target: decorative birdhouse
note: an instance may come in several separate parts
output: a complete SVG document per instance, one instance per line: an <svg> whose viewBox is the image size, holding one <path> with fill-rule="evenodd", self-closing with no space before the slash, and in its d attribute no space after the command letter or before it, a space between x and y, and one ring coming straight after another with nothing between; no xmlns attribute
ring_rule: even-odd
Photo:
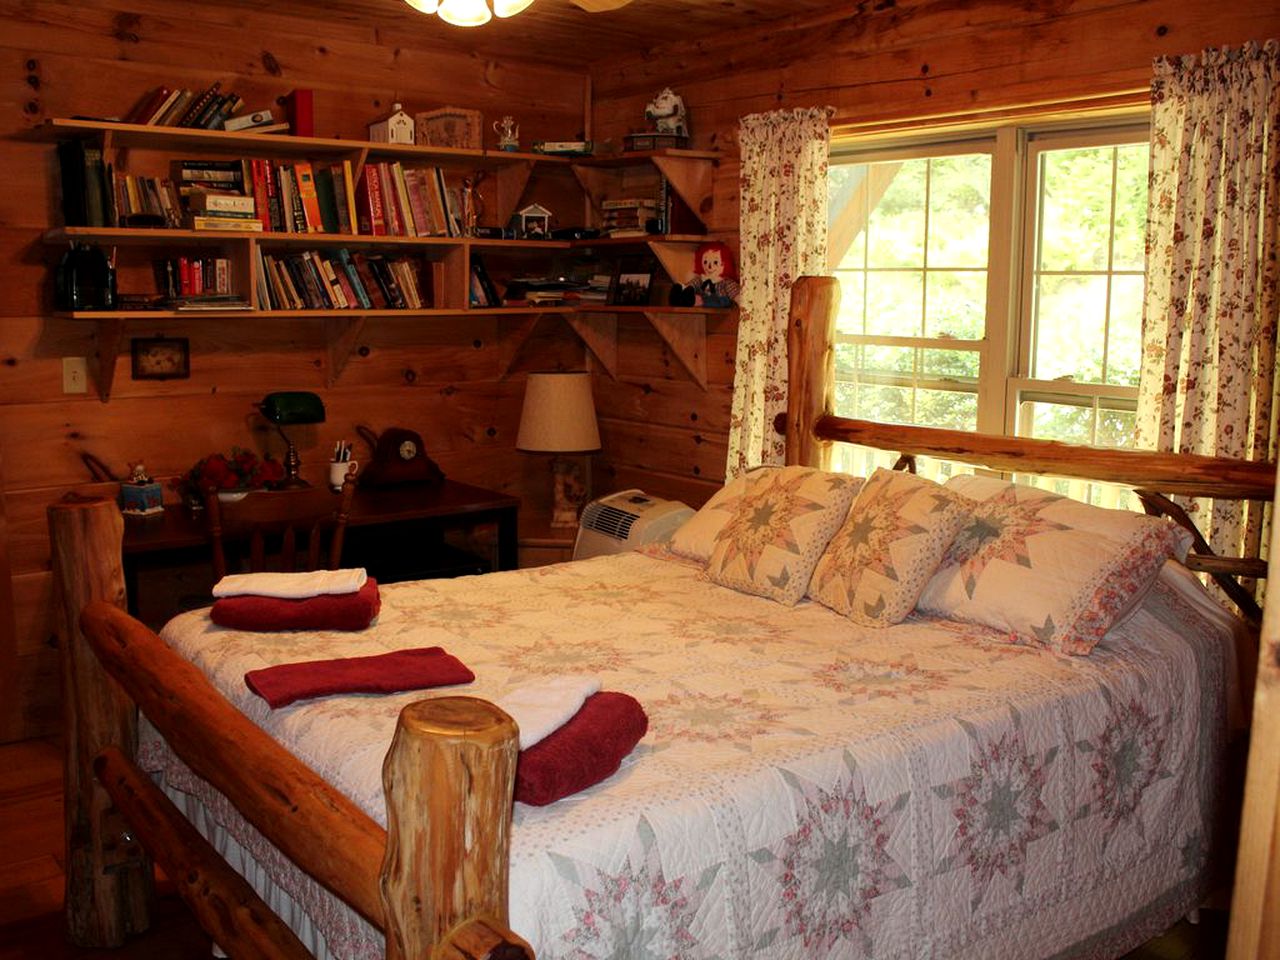
<svg viewBox="0 0 1280 960"><path fill-rule="evenodd" d="M547 239L550 235L552 212L539 204L535 203L518 211L518 227L521 237L529 239Z"/></svg>
<svg viewBox="0 0 1280 960"><path fill-rule="evenodd" d="M397 102L392 105L391 113L368 124L368 140L380 143L415 144L415 124L413 118L403 110L401 103Z"/></svg>

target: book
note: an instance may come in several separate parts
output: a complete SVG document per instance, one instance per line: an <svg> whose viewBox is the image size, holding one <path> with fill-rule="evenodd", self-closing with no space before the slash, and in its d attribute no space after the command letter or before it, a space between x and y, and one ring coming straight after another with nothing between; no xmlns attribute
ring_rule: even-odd
<svg viewBox="0 0 1280 960"><path fill-rule="evenodd" d="M149 125L158 125L162 118L166 116L182 93L180 89L175 88L166 95L155 108L148 118L140 122ZM168 89L162 87L161 90Z"/></svg>
<svg viewBox="0 0 1280 960"><path fill-rule="evenodd" d="M314 172L310 163L306 161L299 161L293 167L297 188L297 195L301 203L303 214L303 220L298 232L320 232L325 230L320 208Z"/></svg>
<svg viewBox="0 0 1280 960"><path fill-rule="evenodd" d="M388 235L405 236L405 229L400 210L398 208L398 197L392 180L391 167L387 162L379 162L375 165L380 185L384 216Z"/></svg>
<svg viewBox="0 0 1280 960"><path fill-rule="evenodd" d="M188 196L188 209L194 213L256 217L255 197L207 191L199 191Z"/></svg>
<svg viewBox="0 0 1280 960"><path fill-rule="evenodd" d="M349 234L353 232L352 207L352 198L348 195L350 162L346 161L342 164L332 164L328 170L333 189L334 212L337 218L337 232L344 234Z"/></svg>
<svg viewBox="0 0 1280 960"><path fill-rule="evenodd" d="M342 181L346 199L348 220L345 226L345 232L357 233L357 217L356 194L353 178L353 169L351 160L342 160L343 176Z"/></svg>
<svg viewBox="0 0 1280 960"><path fill-rule="evenodd" d="M314 170L314 183L322 230L327 233L341 233L341 226L339 218L337 198L332 167L324 165L317 165Z"/></svg>
<svg viewBox="0 0 1280 960"><path fill-rule="evenodd" d="M186 127L193 126L196 119L201 116L212 100L219 95L221 81L216 81L199 95L194 97L190 105L176 125Z"/></svg>
<svg viewBox="0 0 1280 960"><path fill-rule="evenodd" d="M362 308L372 310L373 304L356 267L355 262L346 248L341 248L335 252L337 257L347 276L356 298Z"/></svg>
<svg viewBox="0 0 1280 960"><path fill-rule="evenodd" d="M380 180L374 164L365 164L357 192L357 207L359 232L366 235L381 236L387 233L383 209Z"/></svg>
<svg viewBox="0 0 1280 960"><path fill-rule="evenodd" d="M144 93L129 111L123 116L123 122L131 124L145 124L147 120L155 111L159 105L169 94L169 87L159 86Z"/></svg>
<svg viewBox="0 0 1280 960"><path fill-rule="evenodd" d="M424 231L420 233L418 222L415 218L405 178L405 172L402 164L397 161L390 164L391 180L396 192L396 200L404 235L409 236L416 236L425 235L425 222L423 225Z"/></svg>
<svg viewBox="0 0 1280 960"><path fill-rule="evenodd" d="M227 119L223 125L223 129L230 132L245 130L275 124L275 120L271 110L263 109Z"/></svg>
<svg viewBox="0 0 1280 960"><path fill-rule="evenodd" d="M472 254L471 261L471 269L479 281L483 298L483 306L495 307L501 305L501 299L488 273L483 260L478 254Z"/></svg>
<svg viewBox="0 0 1280 960"><path fill-rule="evenodd" d="M190 228L196 230L221 230L245 232L261 232L263 228L261 221L255 218L238 218L215 216L192 215L189 219Z"/></svg>
<svg viewBox="0 0 1280 960"><path fill-rule="evenodd" d="M314 100L313 91L309 89L295 89L285 96L284 103L285 115L293 134L300 137L314 137Z"/></svg>
<svg viewBox="0 0 1280 960"><path fill-rule="evenodd" d="M369 263L367 255L361 252L357 252L351 256L362 286L365 290L374 309L386 309L388 305L384 289L376 277Z"/></svg>
<svg viewBox="0 0 1280 960"><path fill-rule="evenodd" d="M195 95L191 89L183 89L169 108L158 120L156 125L165 126L174 126L190 105Z"/></svg>

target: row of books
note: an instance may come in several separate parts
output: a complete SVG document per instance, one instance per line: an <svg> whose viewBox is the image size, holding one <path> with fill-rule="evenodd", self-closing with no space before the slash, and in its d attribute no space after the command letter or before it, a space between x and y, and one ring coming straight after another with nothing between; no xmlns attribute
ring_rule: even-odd
<svg viewBox="0 0 1280 960"><path fill-rule="evenodd" d="M202 129L242 129L262 125L251 122L242 124L233 122L232 118L244 105L243 99L235 93L222 93L220 80L201 91L161 85L146 93L124 117L124 122L145 125L182 127Z"/></svg>
<svg viewBox="0 0 1280 960"><path fill-rule="evenodd" d="M343 248L329 251L313 250L277 255L259 250L258 303L276 310L391 309L421 309L431 307L430 277L424 282L419 261L409 256L389 257L378 254L353 253Z"/></svg>
<svg viewBox="0 0 1280 960"><path fill-rule="evenodd" d="M356 191L359 229L363 234L418 237L439 236L462 236L458 195L448 186L443 170L437 167L407 168L398 161L368 163L364 168Z"/></svg>
<svg viewBox="0 0 1280 960"><path fill-rule="evenodd" d="M180 256L158 260L154 263L158 289L169 300L210 295L228 295L232 293L232 272L230 259L225 257L196 257Z"/></svg>

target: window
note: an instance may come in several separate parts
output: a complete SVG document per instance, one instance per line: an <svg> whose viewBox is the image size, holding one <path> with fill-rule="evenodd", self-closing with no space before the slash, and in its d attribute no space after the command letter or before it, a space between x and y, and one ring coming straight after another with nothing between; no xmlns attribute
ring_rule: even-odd
<svg viewBox="0 0 1280 960"><path fill-rule="evenodd" d="M830 167L830 261L843 290L835 342L837 413L851 417L1102 445L1131 446L1139 364L1148 145L1148 127L1133 124L1084 130L1005 128L967 139L852 150L836 147ZM842 468L860 472L886 462L880 454L847 448L836 453ZM945 464L928 468L945 474Z"/></svg>

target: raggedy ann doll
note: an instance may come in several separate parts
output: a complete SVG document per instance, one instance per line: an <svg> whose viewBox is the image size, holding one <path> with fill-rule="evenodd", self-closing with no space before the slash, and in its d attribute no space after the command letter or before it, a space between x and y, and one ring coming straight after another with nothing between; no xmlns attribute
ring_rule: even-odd
<svg viewBox="0 0 1280 960"><path fill-rule="evenodd" d="M740 290L737 273L732 254L727 244L720 241L710 241L697 246L694 257L694 270L689 286L674 285L670 298L671 305L697 305L711 307L732 307Z"/></svg>

